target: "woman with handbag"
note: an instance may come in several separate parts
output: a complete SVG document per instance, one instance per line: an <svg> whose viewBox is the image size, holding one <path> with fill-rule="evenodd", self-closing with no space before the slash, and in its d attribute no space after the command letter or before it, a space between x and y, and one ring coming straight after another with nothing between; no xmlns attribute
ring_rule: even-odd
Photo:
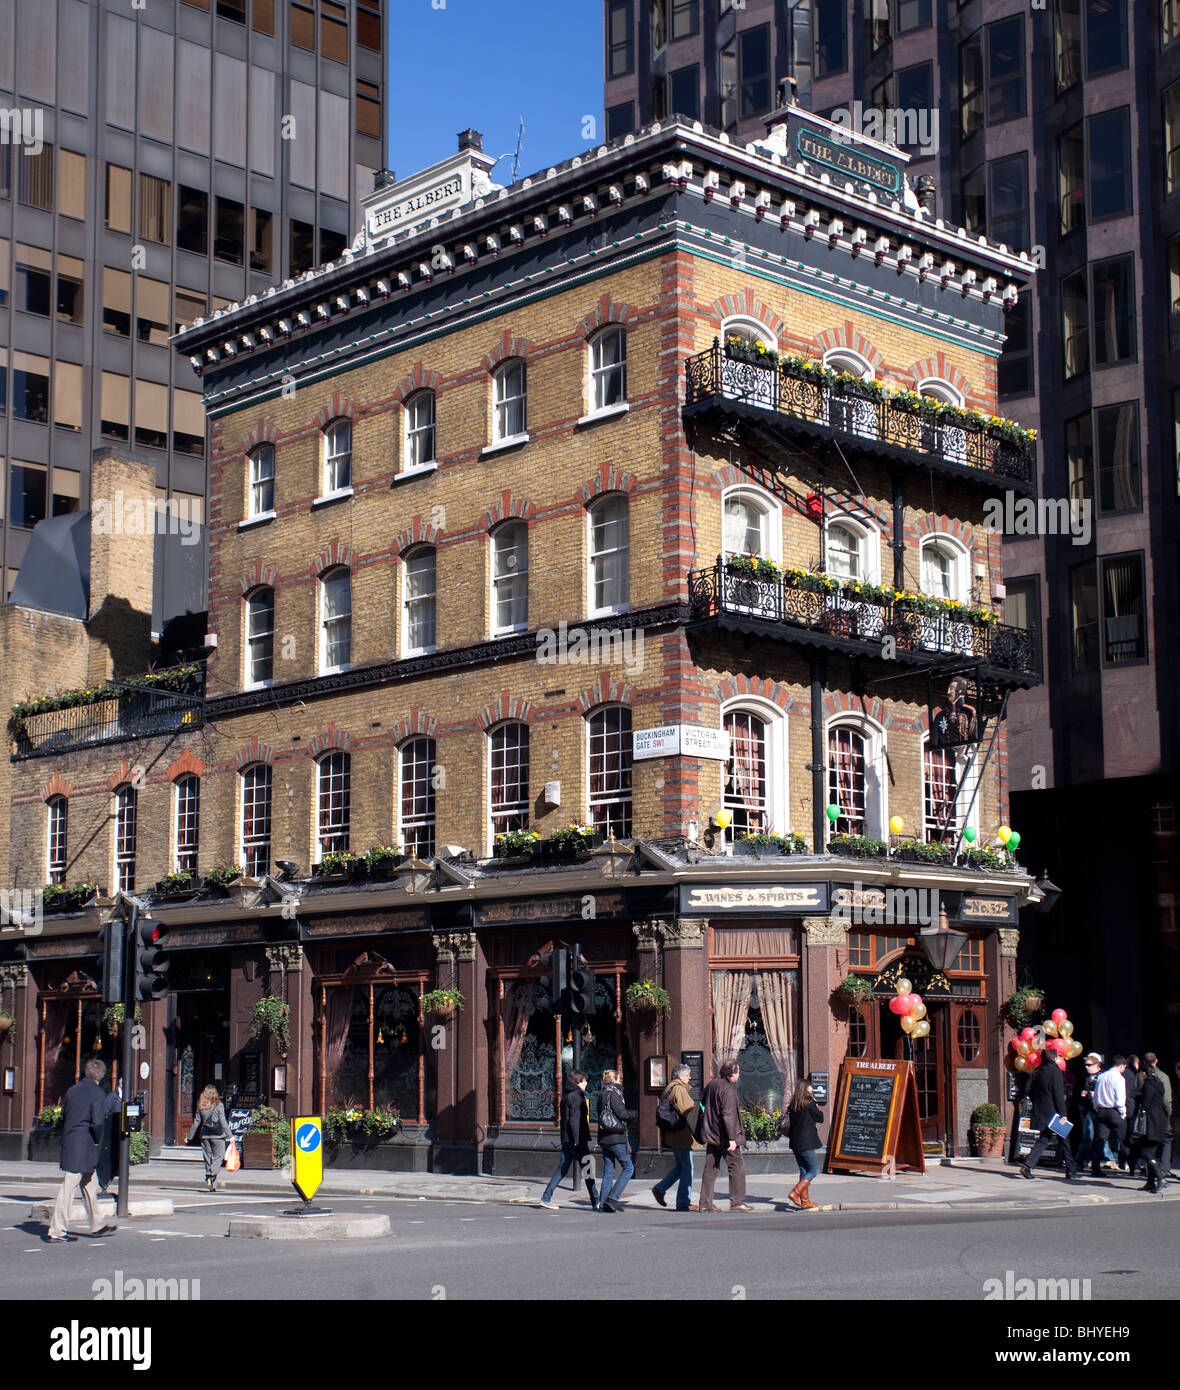
<svg viewBox="0 0 1180 1390"><path fill-rule="evenodd" d="M626 1109L620 1083L619 1074L613 1070L605 1070L602 1077L603 1082L598 1101L598 1139L603 1155L603 1169L600 1208L603 1212L614 1213L623 1210L618 1201L635 1170L629 1149L628 1123L636 1118L637 1111ZM618 1176L613 1175L617 1166Z"/></svg>
<svg viewBox="0 0 1180 1390"><path fill-rule="evenodd" d="M820 1146L817 1126L823 1122L824 1113L815 1100L812 1085L804 1078L796 1083L786 1112L780 1120L780 1133L785 1133L799 1167L800 1179L787 1198L799 1210L818 1209L809 1196L810 1183L819 1173L818 1153Z"/></svg>
<svg viewBox="0 0 1180 1390"><path fill-rule="evenodd" d="M1159 1163L1160 1152L1170 1124L1164 1105L1164 1087L1152 1070L1144 1070L1140 1075L1136 1108L1128 1137L1131 1154L1130 1168L1133 1173L1140 1158L1146 1163L1147 1182L1140 1190L1152 1193L1160 1192L1164 1185Z"/></svg>
<svg viewBox="0 0 1180 1390"><path fill-rule="evenodd" d="M201 1094L192 1126L186 1138L186 1143L191 1142L199 1132L205 1167L205 1187L211 1192L216 1190L216 1183L226 1156L227 1145L234 1142L224 1107L216 1087L208 1084Z"/></svg>

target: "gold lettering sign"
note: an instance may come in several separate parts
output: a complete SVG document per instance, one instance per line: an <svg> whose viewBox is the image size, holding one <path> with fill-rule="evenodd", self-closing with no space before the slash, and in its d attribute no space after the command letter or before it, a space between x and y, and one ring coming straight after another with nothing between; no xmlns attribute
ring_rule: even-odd
<svg viewBox="0 0 1180 1390"><path fill-rule="evenodd" d="M901 185L898 170L855 150L823 138L811 131L799 130L796 136L796 149L803 157L817 163L822 164L890 192L896 192Z"/></svg>
<svg viewBox="0 0 1180 1390"><path fill-rule="evenodd" d="M583 917L586 902L592 903L594 917L622 914L623 905L622 895L618 893L588 893L583 895L552 898L512 900L481 905L477 910L479 920L484 924L513 923Z"/></svg>
<svg viewBox="0 0 1180 1390"><path fill-rule="evenodd" d="M1007 919L1010 915L1010 901L1006 899L972 898L964 896L962 903L960 915L965 916Z"/></svg>
<svg viewBox="0 0 1180 1390"><path fill-rule="evenodd" d="M693 887L689 889L687 910L702 909L723 909L733 910L771 908L817 908L822 906L820 890L813 886L766 885L705 888Z"/></svg>
<svg viewBox="0 0 1180 1390"><path fill-rule="evenodd" d="M362 927L355 918L323 919L310 923L306 929L307 936L372 933L400 929L424 929L427 924L427 913L421 909L383 914L375 918L365 920Z"/></svg>

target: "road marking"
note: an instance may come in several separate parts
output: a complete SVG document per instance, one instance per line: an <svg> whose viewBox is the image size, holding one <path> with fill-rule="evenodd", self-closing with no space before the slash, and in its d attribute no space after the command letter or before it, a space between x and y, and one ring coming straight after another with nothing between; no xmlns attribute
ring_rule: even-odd
<svg viewBox="0 0 1180 1390"><path fill-rule="evenodd" d="M175 1236L185 1238L205 1238L205 1233L195 1233L180 1231L162 1230L158 1229L145 1229L138 1232L138 1233L152 1237L162 1239L171 1236Z"/></svg>

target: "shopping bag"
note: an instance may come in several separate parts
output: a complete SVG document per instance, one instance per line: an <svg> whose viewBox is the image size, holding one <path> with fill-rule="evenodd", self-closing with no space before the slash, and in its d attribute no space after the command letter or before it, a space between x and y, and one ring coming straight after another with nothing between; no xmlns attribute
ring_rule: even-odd
<svg viewBox="0 0 1180 1390"><path fill-rule="evenodd" d="M235 1141L231 1139L228 1144L225 1161L225 1167L227 1171L234 1172L239 1170L241 1166L241 1160L240 1153Z"/></svg>

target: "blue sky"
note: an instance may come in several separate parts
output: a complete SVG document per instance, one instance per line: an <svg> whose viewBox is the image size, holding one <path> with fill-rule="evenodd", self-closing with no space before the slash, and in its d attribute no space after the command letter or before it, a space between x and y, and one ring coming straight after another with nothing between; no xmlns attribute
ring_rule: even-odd
<svg viewBox="0 0 1180 1390"><path fill-rule="evenodd" d="M522 178L603 141L602 0L445 0L445 8L434 9L431 0L391 0L389 98L390 138L388 164L403 178L457 151L456 133L470 126L484 133L484 150L494 156L515 150L520 117L526 126L519 173ZM511 183L511 157L499 163L490 175L496 183ZM584 138L584 118L594 119L594 139Z"/></svg>

